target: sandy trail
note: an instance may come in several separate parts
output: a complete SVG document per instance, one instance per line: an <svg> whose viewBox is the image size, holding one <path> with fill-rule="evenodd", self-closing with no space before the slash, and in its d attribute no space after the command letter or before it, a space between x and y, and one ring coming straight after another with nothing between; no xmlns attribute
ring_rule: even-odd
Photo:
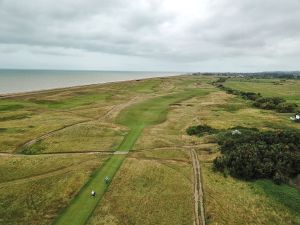
<svg viewBox="0 0 300 225"><path fill-rule="evenodd" d="M83 164L87 164L93 161L98 160L96 159L90 159L88 160L82 161L76 164L72 164L72 165L66 167L62 167L51 171L48 171L44 173L31 176L24 177L15 179L14 180L6 181L0 183L0 188L1 188L12 185L16 185L24 183L31 181L33 181L49 177L61 174L68 173L72 171L74 171L79 168L77 167Z"/></svg>
<svg viewBox="0 0 300 225"><path fill-rule="evenodd" d="M205 225L205 214L204 209L203 194L203 190L201 178L201 172L200 165L196 151L193 149L190 150L190 155L192 160L194 176L194 192L195 212L195 219L194 224L197 225Z"/></svg>
<svg viewBox="0 0 300 225"><path fill-rule="evenodd" d="M7 157L30 157L49 156L63 156L82 155L89 155L93 154L110 155L122 155L130 153L128 152L124 152L105 150L100 150L98 151L87 151L69 152L61 152L49 153L45 153L30 155L20 154L8 153L4 153L0 152L0 156Z"/></svg>
<svg viewBox="0 0 300 225"><path fill-rule="evenodd" d="M112 106L105 114L98 118L94 119L90 119L81 121L67 125L57 129L51 131L47 133L28 141L17 148L19 149L23 147L29 147L31 146L37 142L48 138L52 136L58 132L70 127L94 121L106 119L110 117L111 118L118 114L121 110L134 103L137 101L138 97L134 97L129 101L125 103L120 103L122 104Z"/></svg>

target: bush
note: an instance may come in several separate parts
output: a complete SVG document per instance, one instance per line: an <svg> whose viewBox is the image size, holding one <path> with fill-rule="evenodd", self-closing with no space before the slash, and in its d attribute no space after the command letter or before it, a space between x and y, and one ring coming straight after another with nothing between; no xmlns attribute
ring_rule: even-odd
<svg viewBox="0 0 300 225"><path fill-rule="evenodd" d="M240 95L245 99L249 100L254 101L259 98L261 98L261 94L260 93L248 92L240 92Z"/></svg>
<svg viewBox="0 0 300 225"><path fill-rule="evenodd" d="M45 150L45 147L43 145L41 140L38 141L30 146L26 146L22 147L22 149L20 150L22 154L28 155L32 155L39 154L44 150Z"/></svg>
<svg viewBox="0 0 300 225"><path fill-rule="evenodd" d="M291 113L296 111L297 105L298 104L292 103L281 103L277 105L276 110L277 111L281 113Z"/></svg>
<svg viewBox="0 0 300 225"><path fill-rule="evenodd" d="M218 135L218 142L221 146L221 151L224 155L217 157L214 161L214 168L219 171L228 171L229 174L235 177L248 180L250 179L267 178L272 179L275 183L279 183L287 181L289 177L292 177L300 173L300 136L299 132L293 130L261 132L254 129L240 128L241 134L239 135L232 135L230 131L224 132Z"/></svg>
<svg viewBox="0 0 300 225"><path fill-rule="evenodd" d="M284 113L290 113L295 112L298 106L297 104L293 103L286 103L285 99L284 99L280 97L262 97L260 93L249 92L245 92L237 90L232 89L224 86L222 83L226 81L226 79L220 78L218 78L220 79L213 83L222 90L226 91L226 93L240 96L245 99L248 100L253 101L253 106L258 108L270 110L276 110L277 112Z"/></svg>
<svg viewBox="0 0 300 225"><path fill-rule="evenodd" d="M290 113L295 111L297 107L297 104L293 103L286 103L285 100L279 97L265 98L267 97L259 97L261 98L257 98L252 105L258 108L270 110L275 110L279 112L286 113Z"/></svg>
<svg viewBox="0 0 300 225"><path fill-rule="evenodd" d="M228 78L224 77L220 77L216 82L221 83L225 82Z"/></svg>
<svg viewBox="0 0 300 225"><path fill-rule="evenodd" d="M194 135L201 136L207 133L207 134L211 134L216 132L216 129L213 128L207 125L199 125L197 126L192 126L188 128L187 129L186 131L188 135Z"/></svg>

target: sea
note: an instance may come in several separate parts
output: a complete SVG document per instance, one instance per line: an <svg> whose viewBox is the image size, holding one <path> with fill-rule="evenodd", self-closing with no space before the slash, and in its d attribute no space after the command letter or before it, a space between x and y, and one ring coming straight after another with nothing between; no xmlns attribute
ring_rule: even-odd
<svg viewBox="0 0 300 225"><path fill-rule="evenodd" d="M183 74L183 72L160 72L138 71L94 71L72 70L36 70L4 69L0 69L0 94L8 94L24 92L44 90L84 85L95 84L110 82L130 80L165 76L169 76Z"/></svg>

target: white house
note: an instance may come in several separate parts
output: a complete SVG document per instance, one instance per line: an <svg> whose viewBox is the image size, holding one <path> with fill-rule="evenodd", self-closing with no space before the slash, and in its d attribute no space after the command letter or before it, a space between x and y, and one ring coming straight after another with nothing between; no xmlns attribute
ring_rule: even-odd
<svg viewBox="0 0 300 225"><path fill-rule="evenodd" d="M295 116L289 118L292 120L295 121L300 121L300 114L296 114Z"/></svg>
<svg viewBox="0 0 300 225"><path fill-rule="evenodd" d="M236 129L237 130L234 130L230 133L233 135L240 135L242 133L240 131Z"/></svg>

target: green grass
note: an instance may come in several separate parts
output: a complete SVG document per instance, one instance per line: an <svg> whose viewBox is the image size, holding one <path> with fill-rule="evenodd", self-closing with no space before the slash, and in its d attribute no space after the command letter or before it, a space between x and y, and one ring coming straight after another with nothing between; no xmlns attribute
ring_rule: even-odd
<svg viewBox="0 0 300 225"><path fill-rule="evenodd" d="M111 96L109 93L96 93L92 94L84 94L61 100L46 100L40 99L36 100L32 100L33 103L35 103L39 106L48 107L46 108L53 109L69 109L81 106L89 105L93 103L97 103L101 102L105 100Z"/></svg>
<svg viewBox="0 0 300 225"><path fill-rule="evenodd" d="M25 146L20 149L20 153L27 155L32 155L39 154L45 150L45 146L43 145L41 140L38 141L30 146Z"/></svg>
<svg viewBox="0 0 300 225"><path fill-rule="evenodd" d="M278 204L283 205L294 217L294 223L296 224L300 224L300 191L295 188L292 187L285 184L279 185L274 184L272 181L266 180L259 180L254 183L256 187L261 189L269 198L270 199Z"/></svg>
<svg viewBox="0 0 300 225"><path fill-rule="evenodd" d="M21 120L26 118L30 118L30 114L17 114L17 115L1 116L0 117L0 122L2 121L17 120Z"/></svg>
<svg viewBox="0 0 300 225"><path fill-rule="evenodd" d="M18 134L25 133L25 130L24 129L12 127L8 128L1 127L0 129L0 133L2 132L8 134L16 134L16 133Z"/></svg>
<svg viewBox="0 0 300 225"><path fill-rule="evenodd" d="M209 84L215 78L211 76L180 76L169 78L122 82L69 89L54 90L5 99L0 99L0 152L17 153L25 142L57 129L68 127L53 134L30 148L35 154L83 151L110 150L127 151L133 149L145 151L130 152L129 157L122 155L105 156L105 164L102 156L83 163L95 154L66 154L62 160L62 155L30 155L12 159L0 156L0 172L2 185L15 179L25 179L24 183L0 187L0 224L51 224L56 218L58 224L99 224L192 224L193 212L193 194L191 164L189 162L189 147L194 145L204 166L205 206L209 224L256 224L299 224L299 196L297 190L286 185L277 186L266 181L244 182L212 172L210 165L203 162L210 162L218 153L213 138L206 137L200 138L187 136L185 131L188 126L206 124L218 129L225 129L236 126L256 127L260 129L299 128L299 124L292 123L286 115L253 108L244 100L222 92ZM224 85L235 85L236 89L259 92L266 97L279 96L293 102L299 102L299 81L288 80L277 85L274 80L260 80L230 79ZM114 178L108 189L103 180L107 175ZM96 198L90 198L90 192L94 188L97 193ZM88 179L93 170L92 179ZM45 177L39 178L42 173Z"/></svg>
<svg viewBox="0 0 300 225"><path fill-rule="evenodd" d="M156 224L189 225L193 224L193 193L192 180L190 179L191 171L191 165L186 163L160 160L159 155L157 160L138 158L127 158L114 179L109 189L94 212L87 224L90 225L124 224L122 225L139 224L149 225ZM172 156L167 159L172 159Z"/></svg>
<svg viewBox="0 0 300 225"><path fill-rule="evenodd" d="M284 225L293 225L300 224L300 210L299 208L300 192L296 189L287 185L281 185L279 186L267 180L260 180L252 182L247 182L235 179L229 176L225 178L221 173L217 173L212 170L212 164L208 163L202 163L202 170L204 182L205 204L207 220L209 224L225 224L223 225L240 224L273 225L273 224Z"/></svg>
<svg viewBox="0 0 300 225"><path fill-rule="evenodd" d="M280 86L275 83L281 81L277 79L250 79L250 80L239 78L233 78L231 79L230 79L225 82L225 86L228 87L239 90L244 91L260 93L265 97L281 97L287 100L288 102L295 103L299 104L300 102L300 81L298 80L287 80L283 82L282 81Z"/></svg>
<svg viewBox="0 0 300 225"><path fill-rule="evenodd" d="M130 130L117 150L122 151L130 151L144 128L144 127L160 123L165 120L170 104L177 102L182 101L198 94L203 94L206 92L191 90L183 92L151 99L131 106L122 111L118 118L118 122L129 127ZM86 185L82 188L80 192L74 199L66 210L57 219L54 224L59 225L68 224L77 225L84 224L90 216L107 189L107 185L105 184L104 179L107 176L112 179L121 165L126 156L120 155L113 155L103 167L99 169ZM89 195L92 190L95 190L97 194L94 198Z"/></svg>
<svg viewBox="0 0 300 225"><path fill-rule="evenodd" d="M117 119L117 122L123 125L127 126L132 129L141 124L144 126L153 125L161 123L166 120L166 116L169 108L172 104L188 99L194 96L203 95L207 94L209 92L198 89L190 89L185 91L173 94L166 95L161 97L153 98L138 104L133 105L129 107L122 112Z"/></svg>
<svg viewBox="0 0 300 225"><path fill-rule="evenodd" d="M125 158L125 156L119 155L115 155L110 158L103 166L104 167L99 168L77 195L63 213L58 218L53 224L59 225L63 225L70 224L74 225L79 224L85 224L85 223L89 217L100 200L107 189L108 185L104 181L104 177L108 176L112 179ZM95 190L97 194L95 197L91 197L91 190Z"/></svg>
<svg viewBox="0 0 300 225"><path fill-rule="evenodd" d="M90 177L92 171L100 167L103 162L108 156L96 154L92 155L89 154L85 155L54 155L22 156L1 156L0 165L0 225L26 225L30 224L43 225L47 225L51 223L61 209L66 207L83 184L87 182Z"/></svg>
<svg viewBox="0 0 300 225"><path fill-rule="evenodd" d="M115 150L115 146L118 146L122 140L126 131L120 127L112 124L96 121L92 121L90 122L82 123L64 129L57 132L51 136L41 141L40 145L43 146L42 153L48 153L71 152L99 151L111 151ZM33 147L32 145L29 149ZM76 143L76 145L73 144Z"/></svg>
<svg viewBox="0 0 300 225"><path fill-rule="evenodd" d="M148 80L138 80L131 85L125 88L126 89L130 91L132 91L140 93L150 93L155 91L157 87L161 84L161 80L155 79L152 79Z"/></svg>
<svg viewBox="0 0 300 225"><path fill-rule="evenodd" d="M13 101L1 101L0 107L0 111L7 111L16 110L24 108L24 105L23 104L19 104Z"/></svg>

